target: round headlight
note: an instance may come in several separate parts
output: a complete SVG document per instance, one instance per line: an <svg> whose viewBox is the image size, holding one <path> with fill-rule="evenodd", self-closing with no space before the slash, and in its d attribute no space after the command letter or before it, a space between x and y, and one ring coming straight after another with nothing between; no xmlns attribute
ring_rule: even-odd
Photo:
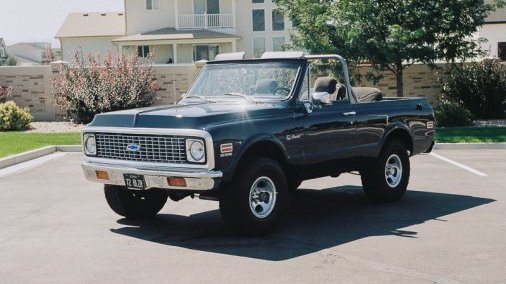
<svg viewBox="0 0 506 284"><path fill-rule="evenodd" d="M193 140L190 145L189 152L191 157L194 162L202 162L204 158L205 154L204 142L197 140Z"/></svg>
<svg viewBox="0 0 506 284"><path fill-rule="evenodd" d="M96 145L96 141L94 136L92 135L90 135L85 137L85 148L86 154L92 155L96 155L96 149L97 151Z"/></svg>

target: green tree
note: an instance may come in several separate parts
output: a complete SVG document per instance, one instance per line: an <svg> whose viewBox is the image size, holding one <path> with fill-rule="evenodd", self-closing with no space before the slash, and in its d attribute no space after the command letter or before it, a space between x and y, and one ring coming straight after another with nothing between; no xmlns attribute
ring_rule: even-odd
<svg viewBox="0 0 506 284"><path fill-rule="evenodd" d="M352 63L370 63L378 71L390 70L397 78L397 96L403 97L403 69L416 62L421 62L431 64L438 60L452 61L474 57L482 53L478 44L483 40L474 38L473 35L484 22L488 14L495 9L504 5L504 0L495 0L489 5L480 0L321 0L275 0L281 10L289 16L296 31L292 38L294 45L314 53L338 53L344 56Z"/></svg>

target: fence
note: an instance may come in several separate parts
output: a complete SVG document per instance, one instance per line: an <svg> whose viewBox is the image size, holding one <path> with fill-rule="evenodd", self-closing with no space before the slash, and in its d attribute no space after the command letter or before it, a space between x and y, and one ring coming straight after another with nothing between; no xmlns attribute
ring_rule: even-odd
<svg viewBox="0 0 506 284"><path fill-rule="evenodd" d="M53 106L51 83L61 66L57 64L32 67L0 67L0 86L13 86L13 99L19 106L29 107L35 121L60 121L64 119L64 112ZM172 104L178 100L183 93L187 91L201 67L193 64L177 65L154 65L154 70L161 88L157 93L155 105ZM440 87L436 82L435 74L425 65L413 65L404 70L404 96L424 96L435 102L440 92ZM384 77L376 87L380 89L388 96L396 96L396 79L390 72L385 72ZM371 82L363 80L360 86L372 86ZM369 67L363 67L360 71L364 75Z"/></svg>
<svg viewBox="0 0 506 284"><path fill-rule="evenodd" d="M58 73L60 68L60 64L54 64L29 67L22 66L16 67L0 67L0 86L12 86L12 100L16 102L19 106L28 107L34 117L34 121L60 121L64 119L65 113L53 105L53 98L51 85L53 79ZM161 89L157 92L156 105L168 104L172 104L178 100L184 92L186 92L196 75L200 67L193 64L187 65L154 65L154 70Z"/></svg>

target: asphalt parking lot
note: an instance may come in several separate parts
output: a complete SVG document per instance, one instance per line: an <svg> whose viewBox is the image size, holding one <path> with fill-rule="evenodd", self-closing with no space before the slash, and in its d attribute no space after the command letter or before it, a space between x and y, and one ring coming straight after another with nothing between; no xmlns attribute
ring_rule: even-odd
<svg viewBox="0 0 506 284"><path fill-rule="evenodd" d="M124 283L140 282L185 283L367 283L506 283L506 150L440 150L434 155L417 156L411 159L412 169L409 191L401 202L393 204L371 204L363 194L358 176L347 174L337 178L324 178L303 182L301 189L293 198L289 216L276 233L261 238L243 238L232 235L221 221L217 202L185 199L177 203L169 201L158 217L149 221L129 221L116 215L108 208L100 185L85 181L79 165L80 154L54 154L27 168L0 169L0 283L70 283L109 282Z"/></svg>

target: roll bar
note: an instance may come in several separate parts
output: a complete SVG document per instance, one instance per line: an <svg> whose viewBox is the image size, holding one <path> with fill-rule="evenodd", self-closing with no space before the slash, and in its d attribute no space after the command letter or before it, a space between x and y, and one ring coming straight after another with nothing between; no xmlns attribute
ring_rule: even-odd
<svg viewBox="0 0 506 284"><path fill-rule="evenodd" d="M342 56L335 54L329 54L327 55L305 55L301 58L304 58L308 60L318 60L333 59L337 59L343 67L344 76L346 88L349 96L356 104L359 101L353 91L350 80L349 75L348 66L346 61Z"/></svg>

